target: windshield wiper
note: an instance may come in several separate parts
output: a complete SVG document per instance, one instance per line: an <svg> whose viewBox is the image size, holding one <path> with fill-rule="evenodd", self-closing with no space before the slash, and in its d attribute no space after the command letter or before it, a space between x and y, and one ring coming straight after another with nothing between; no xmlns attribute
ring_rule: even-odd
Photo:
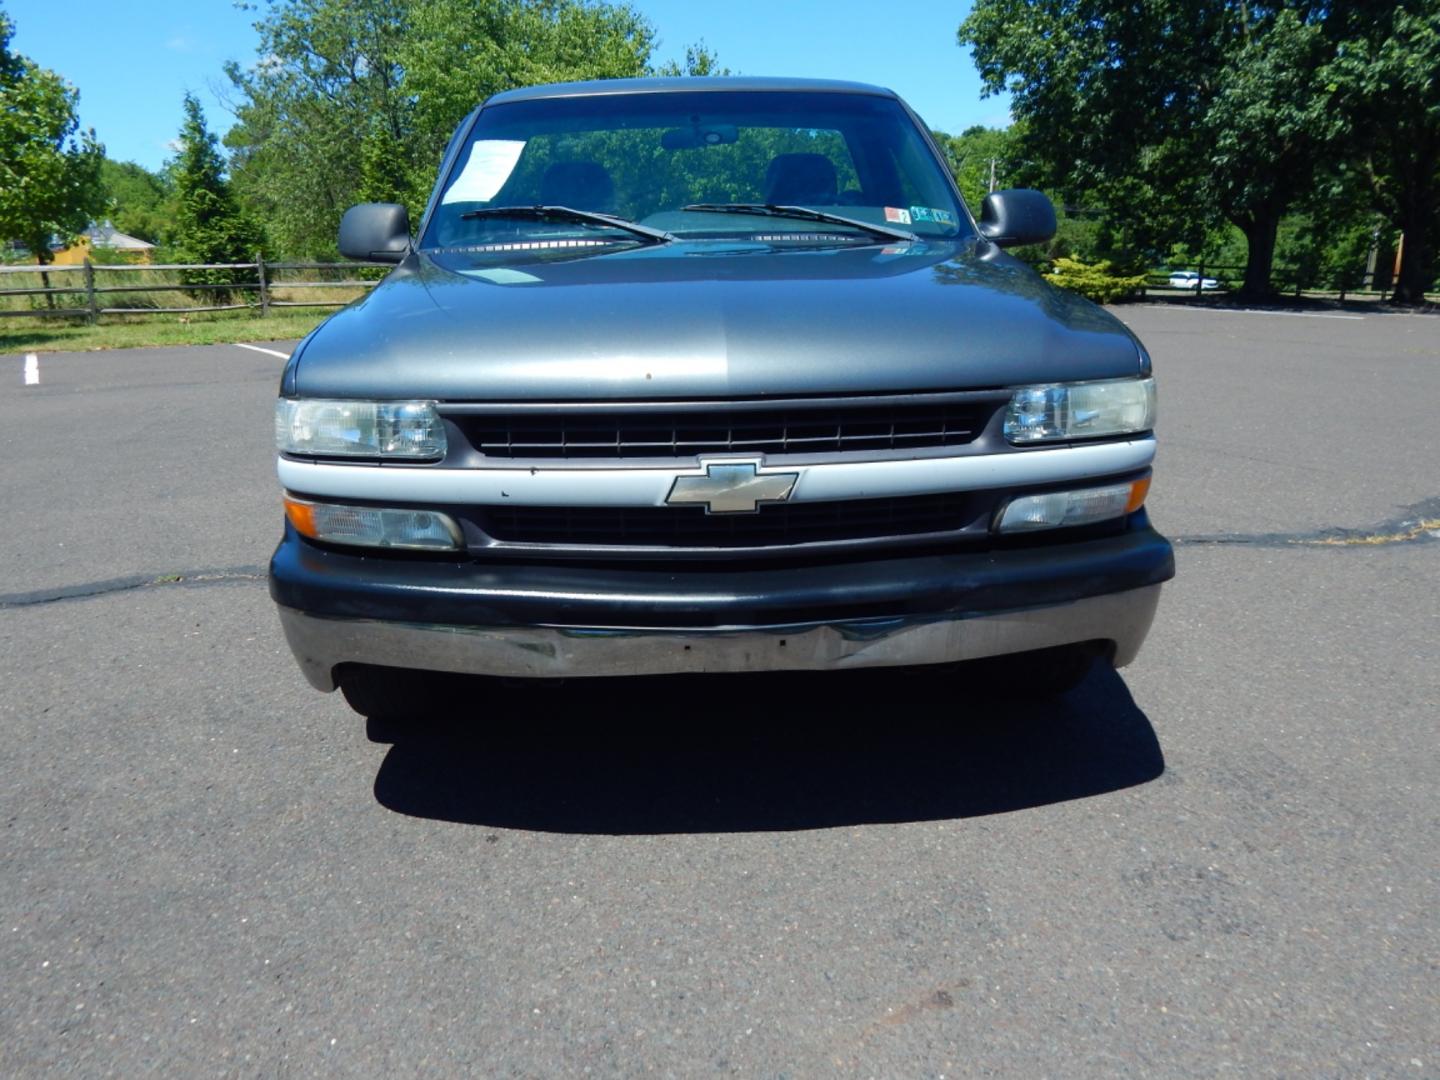
<svg viewBox="0 0 1440 1080"><path fill-rule="evenodd" d="M750 203L698 203L681 207L682 211L747 214L802 219L851 227L881 238L914 242L920 238L911 232L800 206Z"/></svg>
<svg viewBox="0 0 1440 1080"><path fill-rule="evenodd" d="M460 215L462 220L486 217L506 217L523 219L573 222L622 230L648 244L668 243L675 239L671 234L639 224L615 215L576 209L560 205L532 205L498 206L481 208L468 211Z"/></svg>

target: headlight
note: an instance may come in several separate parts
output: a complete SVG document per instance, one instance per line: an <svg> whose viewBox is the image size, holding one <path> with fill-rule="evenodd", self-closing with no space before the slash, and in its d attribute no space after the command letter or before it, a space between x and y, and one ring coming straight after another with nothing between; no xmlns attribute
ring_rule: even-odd
<svg viewBox="0 0 1440 1080"><path fill-rule="evenodd" d="M1155 425L1156 398L1154 378L1126 378L1120 379L1023 387L1014 391L1004 422L1004 434L1010 442L1020 444L1132 434L1151 430Z"/></svg>
<svg viewBox="0 0 1440 1080"><path fill-rule="evenodd" d="M318 399L281 399L276 403L275 420L276 445L280 451L297 455L416 459L440 459L447 452L444 427L432 401L357 401Z"/></svg>

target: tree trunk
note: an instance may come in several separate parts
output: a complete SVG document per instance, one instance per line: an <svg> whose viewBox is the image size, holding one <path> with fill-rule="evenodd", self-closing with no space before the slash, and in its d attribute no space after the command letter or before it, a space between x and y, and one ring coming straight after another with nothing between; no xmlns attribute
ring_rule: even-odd
<svg viewBox="0 0 1440 1080"><path fill-rule="evenodd" d="M48 272L44 269L53 259L47 247L42 247L36 254L36 259L41 269L39 273L42 287L47 290L44 295L47 307L52 309L56 306L53 293L49 292L51 288L51 282Z"/></svg>
<svg viewBox="0 0 1440 1080"><path fill-rule="evenodd" d="M1239 296L1249 299L1261 299L1272 295L1270 280L1276 246L1279 218L1279 214L1259 216L1236 222L1246 237L1247 245L1247 258L1243 284Z"/></svg>
<svg viewBox="0 0 1440 1080"><path fill-rule="evenodd" d="M1434 211L1427 212L1423 206L1409 207L1399 223L1402 229L1403 245L1399 271L1391 301L1398 304L1424 304L1430 258L1429 231L1433 226Z"/></svg>

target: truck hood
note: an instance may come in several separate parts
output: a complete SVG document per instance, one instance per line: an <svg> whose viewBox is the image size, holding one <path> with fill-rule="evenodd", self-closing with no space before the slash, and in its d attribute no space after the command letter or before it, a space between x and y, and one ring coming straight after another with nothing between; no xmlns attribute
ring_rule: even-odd
<svg viewBox="0 0 1440 1080"><path fill-rule="evenodd" d="M1031 270L987 245L932 242L804 247L707 241L549 259L441 252L412 255L363 299L336 314L301 345L287 373L284 392L315 396L511 401L724 398L964 389L1135 375L1147 362L1135 339L1117 319L1085 300L1050 287Z"/></svg>

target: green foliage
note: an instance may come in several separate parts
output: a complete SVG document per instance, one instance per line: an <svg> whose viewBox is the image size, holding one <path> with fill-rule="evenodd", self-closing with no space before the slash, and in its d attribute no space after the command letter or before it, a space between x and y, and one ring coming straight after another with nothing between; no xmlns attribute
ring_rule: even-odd
<svg viewBox="0 0 1440 1080"><path fill-rule="evenodd" d="M223 163L214 135L208 131L199 101L188 92L184 99L185 120L181 130L179 155L172 167L174 179L174 224L177 252L185 262L202 263L252 262L265 243L262 232L252 219L238 208L224 176ZM226 285L252 280L254 272L241 270L188 271L181 279L187 284ZM213 295L217 303L227 302L233 294L228 289L196 290L196 298L202 300Z"/></svg>
<svg viewBox="0 0 1440 1080"><path fill-rule="evenodd" d="M404 202L412 195L401 136L384 116L377 114L372 116L360 148L360 177L358 195L360 201L383 202Z"/></svg>
<svg viewBox="0 0 1440 1080"><path fill-rule="evenodd" d="M1281 221L1277 241L1277 260L1287 271L1277 274L1277 285L1283 289L1313 283L1315 287L1354 290L1360 288L1372 246L1378 243L1393 248L1392 230L1379 218L1368 200L1365 180L1354 168L1338 167L1301 200L1297 210Z"/></svg>
<svg viewBox="0 0 1440 1080"><path fill-rule="evenodd" d="M14 27L5 12L0 9L0 241L18 241L26 246L42 264L50 261L50 242L53 236L66 240L82 232L104 204L99 175L104 152L91 130L80 132L76 112L78 92L54 73L9 50Z"/></svg>
<svg viewBox="0 0 1440 1080"><path fill-rule="evenodd" d="M1135 296L1146 282L1146 275L1116 273L1110 262L1104 260L1094 263L1085 263L1073 258L1062 257L1054 261L1054 267L1044 276L1051 284L1077 293L1097 303L1113 303Z"/></svg>
<svg viewBox="0 0 1440 1080"><path fill-rule="evenodd" d="M1405 233L1404 255L1394 297L1399 302L1423 302L1426 287L1435 281L1440 240L1440 73L1440 4L1435 0L1413 0L1382 5L1377 14L1361 3L1341 7L1344 24L1332 56L1320 74L1331 96L1331 116L1337 118L1333 135L1343 145L1368 188L1369 202L1391 225Z"/></svg>
<svg viewBox="0 0 1440 1080"><path fill-rule="evenodd" d="M278 249L289 255L334 256L337 222L346 207L360 200L365 142L371 159L371 189L402 179L398 195L414 209L426 186L411 190L411 179L419 170L420 154L412 138L414 102L401 88L403 72L398 59L403 37L409 32L409 4L401 0L286 0L266 7L259 23L259 60L248 69L231 62L225 71L240 95L236 124L225 138L231 153L231 175L238 197L266 226ZM380 153L399 158L392 173L375 169ZM440 151L437 147L427 161L432 169Z"/></svg>
<svg viewBox="0 0 1440 1080"><path fill-rule="evenodd" d="M1207 192L1247 237L1247 265L1244 291L1253 295L1267 292L1279 224L1284 214L1312 189L1327 152L1326 130L1330 123L1324 89L1316 77L1326 49L1321 26L1304 22L1294 10L1280 10L1262 31L1250 31L1215 77L1216 93L1200 122L1199 135L1211 143L1208 160Z"/></svg>
<svg viewBox="0 0 1440 1080"><path fill-rule="evenodd" d="M119 162L106 158L101 163L100 180L105 196L104 214L120 232L157 244L168 238L171 229L173 208L169 205L172 193L170 181L165 174L154 173L133 162Z"/></svg>
<svg viewBox="0 0 1440 1080"><path fill-rule="evenodd" d="M1319 26L1304 23L1292 10L1280 10L1266 32L1249 35L1226 63L1213 74L1214 95L1201 117L1199 138L1212 144L1204 163L1211 168L1207 192L1221 203L1232 220L1275 216L1276 209L1285 209L1312 186L1315 166L1323 149L1325 101L1313 85L1324 45Z"/></svg>
<svg viewBox="0 0 1440 1080"><path fill-rule="evenodd" d="M1113 228L1138 250L1159 251L1187 233L1198 236L1205 224L1190 133L1198 119L1193 102L1202 83L1197 71L1211 65L1209 42L1216 34L1211 4L1176 5L1150 0L1139 11L1120 0L1102 0L1083 6L1061 0L978 0L959 32L960 43L969 45L988 92L1011 91L1013 113L1024 122L1016 150L1030 163L1040 185L1057 191L1065 203L1113 208Z"/></svg>
<svg viewBox="0 0 1440 1080"><path fill-rule="evenodd" d="M1243 268L1246 262L1247 246L1244 234L1233 224L1222 222L1205 232L1198 242L1174 244L1159 262L1163 267L1171 269L1197 269L1204 266L1206 276L1214 278L1227 288L1237 288L1240 278L1232 268Z"/></svg>
<svg viewBox="0 0 1440 1080"><path fill-rule="evenodd" d="M1065 0L979 0L959 31L960 43L970 45L988 91L1011 90L1013 111L1027 123L1020 149L1065 196L1099 202L1125 221L1133 249L1157 253L1179 242L1196 244L1222 215L1243 229L1250 240L1247 285L1263 290L1268 275L1278 220L1312 182L1326 144L1325 89L1315 76L1324 55L1320 7L1254 4L1243 0L1180 4L1153 0L1099 0L1081 5Z"/></svg>
<svg viewBox="0 0 1440 1080"><path fill-rule="evenodd" d="M1352 274L1367 226L1353 221L1357 201L1366 202L1406 235L1405 260L1395 299L1418 301L1434 276L1440 233L1440 25L1438 0L1340 0L1336 2L1227 0L1181 4L1153 0L979 0L959 30L960 44L969 46L988 91L1010 90L1013 112L1025 122L1017 150L1064 199L1105 206L1131 252L1159 257L1178 247L1194 253L1224 245L1226 219L1245 234L1246 292L1265 291L1276 246L1317 272L1325 272L1327 243ZM1285 235L1282 223L1297 212L1332 240L1306 246ZM1352 188L1356 175L1367 181L1364 197L1325 204L1324 192Z"/></svg>
<svg viewBox="0 0 1440 1080"><path fill-rule="evenodd" d="M437 157L457 124L485 97L519 86L570 80L632 77L645 74L654 39L653 29L637 12L626 6L568 0L415 0L398 56L404 71L406 88L417 100L415 123L419 140Z"/></svg>
<svg viewBox="0 0 1440 1080"><path fill-rule="evenodd" d="M687 47L683 65L675 61L670 61L654 69L650 73L658 77L679 77L728 76L732 74L731 69L720 64L716 55L702 42Z"/></svg>
<svg viewBox="0 0 1440 1080"><path fill-rule="evenodd" d="M258 23L261 61L249 68L229 64L227 74L241 95L237 124L227 136L236 191L267 225L279 249L291 255L333 256L336 227L345 207L372 197L407 204L414 218L424 206L439 160L455 128L486 96L536 82L646 75L655 36L649 24L629 6L574 0L276 0ZM717 60L702 44L687 51L686 72L714 72Z"/></svg>
<svg viewBox="0 0 1440 1080"><path fill-rule="evenodd" d="M974 126L957 135L933 132L968 206L978 215L983 198L991 189L992 168L996 188L1028 186L1035 180L1020 148L1024 125L1017 124L1005 129Z"/></svg>
<svg viewBox="0 0 1440 1080"><path fill-rule="evenodd" d="M1355 291L1361 288L1372 244L1393 251L1394 238L1389 229L1377 227L1377 219L1366 203L1328 187L1321 187L1301 202L1301 208L1282 219L1277 230L1276 264L1272 279L1277 289L1288 290L1298 283L1307 289ZM1237 227L1227 224L1208 233L1201 245L1175 245L1160 262L1169 269L1204 269L1206 276L1217 278L1227 289L1239 287L1246 254L1246 239Z"/></svg>
<svg viewBox="0 0 1440 1080"><path fill-rule="evenodd" d="M937 131L932 132L971 212L979 217L986 194L991 190L1015 187L1045 187L1043 173L1023 155L1025 124L1019 121L1006 128L990 128L978 125L967 129L957 136ZM1057 207L1057 233L1048 243L1015 249L1012 254L1041 271L1056 259L1069 256L1087 260L1112 254L1108 246L1100 242L1100 227L1090 214L1070 212L1059 190L1052 188L1046 192Z"/></svg>

